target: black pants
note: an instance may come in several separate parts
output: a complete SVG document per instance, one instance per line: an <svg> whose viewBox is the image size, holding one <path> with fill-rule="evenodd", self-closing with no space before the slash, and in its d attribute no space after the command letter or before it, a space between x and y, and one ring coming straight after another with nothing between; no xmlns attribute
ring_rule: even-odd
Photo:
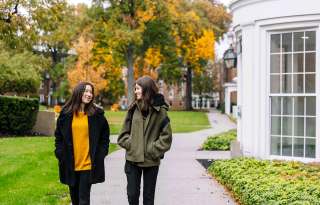
<svg viewBox="0 0 320 205"><path fill-rule="evenodd" d="M71 199L72 201L72 205L89 205L90 203L90 197L91 185L93 185L89 183L89 179L91 170L85 170L83 171L75 171L76 181L76 185L73 187L69 186Z"/></svg>
<svg viewBox="0 0 320 205"><path fill-rule="evenodd" d="M146 205L154 205L155 188L156 186L157 177L159 169L159 166L147 167L140 167L135 165L131 162L126 160L125 167L125 171L127 178L127 189L128 201L130 205L139 205L140 188L141 180L141 176L143 172L143 204Z"/></svg>

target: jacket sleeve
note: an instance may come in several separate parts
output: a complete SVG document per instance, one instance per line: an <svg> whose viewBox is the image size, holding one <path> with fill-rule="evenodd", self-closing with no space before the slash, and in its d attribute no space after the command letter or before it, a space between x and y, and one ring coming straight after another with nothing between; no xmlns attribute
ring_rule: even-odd
<svg viewBox="0 0 320 205"><path fill-rule="evenodd" d="M59 123L60 115L57 120L57 127L56 127L54 135L55 135L55 146L56 148L54 152L57 159L58 158L59 158L60 153L62 149L63 142L63 138L60 127Z"/></svg>
<svg viewBox="0 0 320 205"><path fill-rule="evenodd" d="M160 134L159 139L154 142L153 145L153 156L151 156L155 159L157 158L166 152L171 148L172 140L172 130L171 125L169 122L164 128L162 133Z"/></svg>
<svg viewBox="0 0 320 205"><path fill-rule="evenodd" d="M106 157L108 154L109 149L110 135L110 131L108 123L108 122L105 118L105 121L102 128L100 132L99 140L99 144L103 151L104 151Z"/></svg>
<svg viewBox="0 0 320 205"><path fill-rule="evenodd" d="M119 146L125 149L127 149L127 145L129 137L130 137L131 129L131 123L132 119L131 118L131 114L130 110L128 110L125 117L120 133L118 137L117 142Z"/></svg>

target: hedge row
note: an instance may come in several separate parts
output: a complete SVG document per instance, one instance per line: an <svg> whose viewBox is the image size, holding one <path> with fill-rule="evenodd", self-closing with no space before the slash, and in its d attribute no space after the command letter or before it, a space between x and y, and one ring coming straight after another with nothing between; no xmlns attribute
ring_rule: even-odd
<svg viewBox="0 0 320 205"><path fill-rule="evenodd" d="M34 98L26 98L6 96L0 96L0 132L6 132L18 134L28 130L31 130L36 123L37 116L39 108L39 100Z"/></svg>
<svg viewBox="0 0 320 205"><path fill-rule="evenodd" d="M253 158L237 158L239 159L213 161L212 165L207 170L212 174L223 184L232 191L241 204L249 205L254 204L270 204L274 205L301 204L307 205L316 204L320 204L320 174L319 169L302 163L298 161L281 161L257 160Z"/></svg>
<svg viewBox="0 0 320 205"><path fill-rule="evenodd" d="M237 141L237 129L233 129L219 134L217 134L213 136L209 136L205 141L201 149L212 150L223 150L230 149L230 145L231 141Z"/></svg>

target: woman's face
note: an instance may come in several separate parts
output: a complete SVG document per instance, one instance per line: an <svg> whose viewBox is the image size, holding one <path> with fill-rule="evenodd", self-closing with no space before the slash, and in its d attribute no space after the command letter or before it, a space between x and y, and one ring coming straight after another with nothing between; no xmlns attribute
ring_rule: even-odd
<svg viewBox="0 0 320 205"><path fill-rule="evenodd" d="M82 99L82 103L86 104L90 103L90 100L91 102L93 96L92 91L92 87L90 85L86 85L85 92L83 94Z"/></svg>
<svg viewBox="0 0 320 205"><path fill-rule="evenodd" d="M141 99L142 97L142 88L137 84L136 83L135 90L135 94L137 95L137 99Z"/></svg>

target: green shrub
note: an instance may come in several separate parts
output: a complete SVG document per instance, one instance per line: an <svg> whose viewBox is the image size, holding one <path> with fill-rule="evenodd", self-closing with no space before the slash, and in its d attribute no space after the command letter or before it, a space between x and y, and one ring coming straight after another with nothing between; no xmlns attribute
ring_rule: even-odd
<svg viewBox="0 0 320 205"><path fill-rule="evenodd" d="M233 118L233 114L230 114L229 116L229 120L230 118L233 122L237 123L237 118Z"/></svg>
<svg viewBox="0 0 320 205"><path fill-rule="evenodd" d="M214 135L215 136L209 136L205 141L202 147L202 149L211 150L223 150L230 149L230 142L232 141L236 141L237 139L237 129L233 129L226 132L222 133Z"/></svg>
<svg viewBox="0 0 320 205"><path fill-rule="evenodd" d="M219 106L219 110L221 113L225 113L225 102L221 103L220 108ZM232 114L233 110L232 106L237 105L235 102L231 101L230 104L230 111Z"/></svg>
<svg viewBox="0 0 320 205"><path fill-rule="evenodd" d="M214 161L208 171L212 174L223 184L229 189L230 189L241 204L273 204L283 205L292 204L320 204L320 174L319 169L314 167L305 169L302 163L295 161L279 161L275 160L271 162L268 160L257 160L253 158L238 158L238 159Z"/></svg>
<svg viewBox="0 0 320 205"><path fill-rule="evenodd" d="M34 98L25 98L4 96L0 96L0 132L22 133L24 131L32 129L36 122L38 112L39 108L39 100Z"/></svg>

